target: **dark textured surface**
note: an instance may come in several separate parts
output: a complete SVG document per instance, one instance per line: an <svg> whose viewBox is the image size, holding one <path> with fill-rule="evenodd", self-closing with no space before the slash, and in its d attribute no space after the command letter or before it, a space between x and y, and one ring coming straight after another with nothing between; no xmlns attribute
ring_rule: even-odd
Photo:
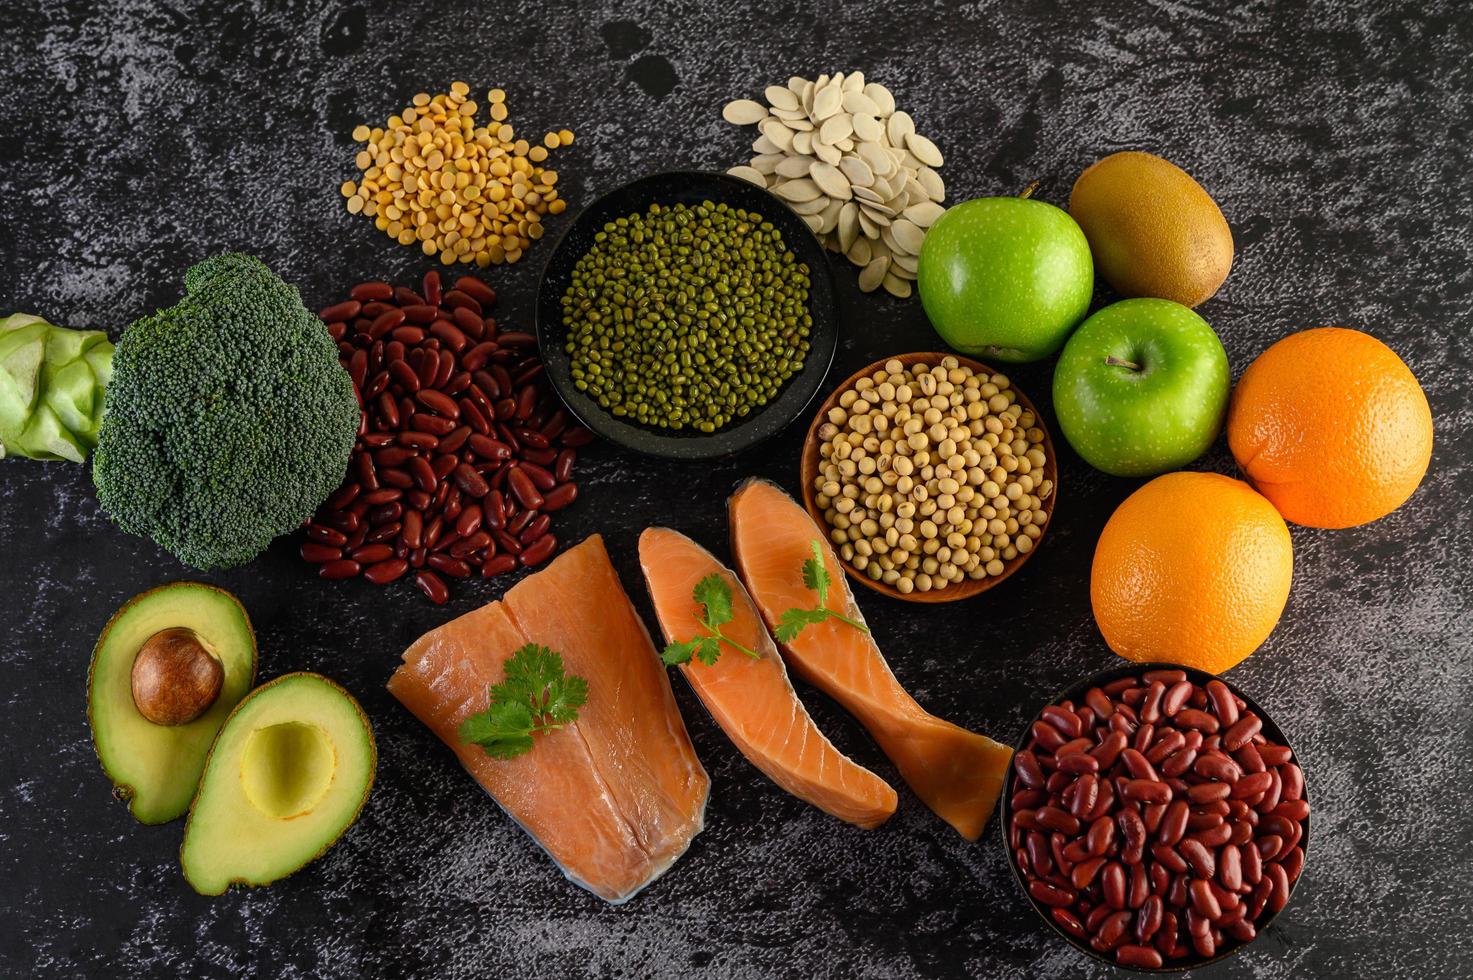
<svg viewBox="0 0 1473 980"><path fill-rule="evenodd" d="M1439 977L1465 974L1473 919L1465 883L1473 874L1473 630L1470 342L1473 284L1469 199L1473 24L1454 0L1388 5L1167 2L794 5L598 3L577 11L547 4L116 2L13 0L0 6L0 310L33 310L65 324L112 329L175 298L187 263L228 246L253 250L321 305L360 277L419 275L424 262L344 212L336 185L353 174L349 131L452 79L506 87L524 132L569 125L580 137L557 161L573 203L645 171L739 163L750 138L720 122L720 105L790 75L859 67L888 86L945 153L950 199L1016 191L1038 178L1043 199L1061 203L1075 174L1101 154L1125 147L1152 149L1185 166L1218 198L1238 238L1239 259L1222 293L1200 310L1224 338L1235 373L1285 332L1330 323L1368 329L1393 345L1427 386L1439 439L1428 478L1407 507L1371 526L1336 533L1294 528L1295 582L1284 620L1263 648L1230 675L1279 719L1303 757L1316 810L1314 848L1291 910L1252 949L1203 977ZM501 586L459 588L449 609L434 609L411 589L317 582L284 540L253 565L207 578L239 594L259 628L263 678L306 667L333 675L362 699L380 738L379 783L361 821L325 859L270 889L206 900L190 893L176 865L180 827L141 828L110 798L90 745L82 698L88 650L113 608L137 591L191 573L99 515L85 468L4 460L0 485L0 973L11 976L487 976L1100 977L1110 973L1049 935L1016 892L992 826L979 845L964 844L903 789L898 816L871 834L836 823L777 790L736 754L681 683L676 692L714 785L707 830L668 876L620 910L573 888L381 687L403 648L422 631L499 593ZM1102 522L1136 482L1105 478L1065 455L1060 506L1043 551L1005 587L958 607L920 608L860 597L900 679L934 712L1010 741L1047 695L1110 662L1088 611L1088 559ZM560 522L568 539L602 530L632 587L637 530L667 522L722 550L724 494L739 477L763 473L796 490L799 425L778 440L726 465L692 468L593 449L581 471L586 495ZM858 294L848 269L839 274L843 337L835 377L881 355L936 344L917 304ZM895 773L849 717L805 689L814 717L842 748L893 780ZM528 321L541 252L495 279L509 318ZM1048 364L1013 372L1047 415ZM1221 444L1197 466L1229 471Z"/></svg>

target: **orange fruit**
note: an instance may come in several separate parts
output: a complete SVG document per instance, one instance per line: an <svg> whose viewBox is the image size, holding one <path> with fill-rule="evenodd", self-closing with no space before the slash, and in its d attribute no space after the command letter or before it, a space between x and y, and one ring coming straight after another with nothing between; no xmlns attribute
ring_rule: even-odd
<svg viewBox="0 0 1473 980"><path fill-rule="evenodd" d="M1407 365L1386 344L1363 332L1341 328L1316 328L1289 335L1271 346L1248 367L1233 392L1226 426L1229 445L1242 473L1290 522L1321 528L1343 528L1371 522L1393 511L1410 497L1429 467L1433 438L1432 417L1424 392Z"/></svg>
<svg viewBox="0 0 1473 980"><path fill-rule="evenodd" d="M1095 618L1107 644L1118 655L1137 662L1162 661L1188 665L1216 673L1230 669L1259 647L1273 630L1286 604L1292 576L1292 546L1287 526L1272 504L1242 481L1212 473L1178 472L1160 476L1138 489L1117 508L1099 537L1092 564L1091 599Z"/></svg>

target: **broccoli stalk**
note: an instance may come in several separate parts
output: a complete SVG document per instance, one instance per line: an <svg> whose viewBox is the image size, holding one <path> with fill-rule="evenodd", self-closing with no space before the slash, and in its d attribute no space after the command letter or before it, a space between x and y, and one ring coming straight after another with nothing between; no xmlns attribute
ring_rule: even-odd
<svg viewBox="0 0 1473 980"><path fill-rule="evenodd" d="M0 319L0 459L8 455L43 460L66 460L81 463L96 444L98 428L103 408L103 389L110 377L113 346L102 331L84 331L55 326L31 314L15 314Z"/></svg>
<svg viewBox="0 0 1473 980"><path fill-rule="evenodd" d="M148 537L197 569L237 566L253 559L276 537L297 528L343 481L361 414L351 380L339 364L336 346L318 318L303 307L298 291L248 254L226 254L198 263L185 274L185 295L176 305L133 322L117 345L94 460L94 479L104 511L125 531Z"/></svg>

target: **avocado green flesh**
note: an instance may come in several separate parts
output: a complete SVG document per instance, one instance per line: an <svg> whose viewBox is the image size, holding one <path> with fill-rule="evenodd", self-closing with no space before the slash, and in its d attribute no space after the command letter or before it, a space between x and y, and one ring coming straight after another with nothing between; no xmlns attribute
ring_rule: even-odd
<svg viewBox="0 0 1473 980"><path fill-rule="evenodd" d="M358 703L338 685L316 674L298 673L284 676L253 691L227 720L211 750L186 827L180 859L188 882L201 894L216 895L233 885L264 885L285 877L326 852L355 821L371 787L376 765L376 750L371 728Z"/></svg>
<svg viewBox="0 0 1473 980"><path fill-rule="evenodd" d="M196 790L211 745L220 726L253 685L256 671L256 650L253 632L245 611L231 594L207 585L184 582L164 586L136 597L119 611L105 629L95 648L89 678L89 713L98 760L137 820L146 824L163 824L185 814ZM217 701L199 718L182 726L161 726L140 715L132 696L132 668L139 649L155 633L174 627L190 628L222 663L224 677Z"/></svg>

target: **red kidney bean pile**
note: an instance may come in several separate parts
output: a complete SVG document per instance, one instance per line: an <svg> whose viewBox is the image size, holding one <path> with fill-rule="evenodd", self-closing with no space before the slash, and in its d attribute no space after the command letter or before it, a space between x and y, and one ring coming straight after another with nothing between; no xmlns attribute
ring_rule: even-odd
<svg viewBox="0 0 1473 980"><path fill-rule="evenodd" d="M346 480L307 526L300 553L326 580L363 576L382 586L413 572L417 586L436 605L448 601L446 578L490 577L546 561L557 547L550 516L577 500L578 487L570 478L578 450L593 435L571 421L546 382L532 334L500 330L493 315L496 291L473 276L462 276L446 291L437 270L425 274L420 291L375 280L353 286L349 299L320 310L364 409Z"/></svg>
<svg viewBox="0 0 1473 980"><path fill-rule="evenodd" d="M1070 701L1046 707L1032 726L1030 742L1014 759L1009 841L1031 897L1047 909L1060 929L1125 966L1157 968L1169 960L1206 959L1255 937L1259 924L1284 906L1305 862L1302 838L1309 809L1302 772L1290 749L1263 736L1261 719L1219 679L1199 687L1182 670L1152 670L1090 689L1079 706Z"/></svg>

